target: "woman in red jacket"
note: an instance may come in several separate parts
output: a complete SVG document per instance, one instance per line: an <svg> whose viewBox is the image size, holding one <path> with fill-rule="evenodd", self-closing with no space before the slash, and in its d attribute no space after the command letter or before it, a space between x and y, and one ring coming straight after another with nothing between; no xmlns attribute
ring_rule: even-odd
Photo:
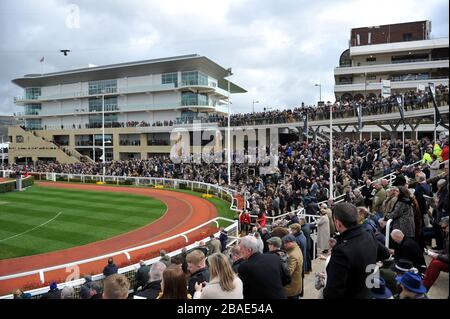
<svg viewBox="0 0 450 319"><path fill-rule="evenodd" d="M246 235L250 229L251 217L248 211L243 211L240 216L240 228L241 232L245 232Z"/></svg>

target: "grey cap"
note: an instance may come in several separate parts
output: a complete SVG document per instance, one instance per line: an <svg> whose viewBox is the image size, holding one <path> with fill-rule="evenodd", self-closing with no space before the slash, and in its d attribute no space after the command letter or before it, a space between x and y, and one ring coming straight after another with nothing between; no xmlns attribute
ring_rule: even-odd
<svg viewBox="0 0 450 319"><path fill-rule="evenodd" d="M278 248L281 248L282 246L282 241L280 237L272 237L267 240L267 244L270 244Z"/></svg>

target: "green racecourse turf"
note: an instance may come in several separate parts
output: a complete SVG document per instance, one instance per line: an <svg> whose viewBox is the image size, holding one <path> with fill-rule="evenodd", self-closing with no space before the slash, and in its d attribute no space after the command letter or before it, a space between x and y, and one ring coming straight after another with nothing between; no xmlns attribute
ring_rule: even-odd
<svg viewBox="0 0 450 319"><path fill-rule="evenodd" d="M0 193L0 259L24 256L53 251L82 245L112 237L141 227L154 221L163 215L166 210L165 204L147 196L119 193L43 187L36 185L22 192ZM32 231L13 238L8 238L28 231ZM39 225L43 226L31 230Z"/></svg>
<svg viewBox="0 0 450 319"><path fill-rule="evenodd" d="M21 193L12 192L0 194L0 259L24 256L53 251L77 246L112 237L148 224L160 217L165 211L165 205L161 202L145 196L121 193L112 193L97 191L90 191L44 187L35 185ZM235 212L229 209L230 204L222 199L213 197L206 200L214 204L218 211L219 216L231 219L235 218ZM27 233L5 241L3 239L19 234L42 224L54 218L59 212L63 212L59 216L47 224ZM165 189L190 194L197 197L202 197L200 193L189 190L174 190L165 188ZM231 224L225 221L219 221L219 227L225 227ZM147 188L141 186L121 186L130 187Z"/></svg>

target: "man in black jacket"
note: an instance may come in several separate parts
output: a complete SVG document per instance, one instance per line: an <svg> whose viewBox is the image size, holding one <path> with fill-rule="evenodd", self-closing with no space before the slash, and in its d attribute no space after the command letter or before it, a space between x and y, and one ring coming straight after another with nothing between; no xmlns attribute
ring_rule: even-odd
<svg viewBox="0 0 450 319"><path fill-rule="evenodd" d="M366 284L367 277L371 274L368 266L375 265L377 261L377 246L376 239L360 225L358 225L358 215L357 208L349 203L345 202L336 204L333 208L333 216L336 226L336 230L340 233L336 245L333 247L330 260L326 269L327 275L327 283L323 291L324 299L354 299L371 298L371 292L369 288Z"/></svg>
<svg viewBox="0 0 450 319"><path fill-rule="evenodd" d="M206 266L206 258L202 251L196 249L186 255L186 260L188 268L190 275L188 282L188 293L192 296L194 296L195 290L195 284L198 283L200 284L204 282L209 282L210 275L209 270Z"/></svg>
<svg viewBox="0 0 450 319"><path fill-rule="evenodd" d="M418 269L419 272L423 273L426 269L426 265L423 252L417 242L410 238L405 236L403 232L398 229L394 229L391 234L392 240L398 244L394 251L391 250L396 260L404 259L412 261L414 267Z"/></svg>
<svg viewBox="0 0 450 319"><path fill-rule="evenodd" d="M241 264L239 268L239 276L243 283L243 291L244 299L286 299L282 284L282 266L279 257L274 254L261 254L258 250L258 242L256 238L252 236L246 236L241 239L239 245L241 249L241 255L246 261Z"/></svg>
<svg viewBox="0 0 450 319"><path fill-rule="evenodd" d="M103 273L105 277L107 277L118 272L118 268L114 263L113 258L109 258L108 260L108 264L104 267Z"/></svg>
<svg viewBox="0 0 450 319"><path fill-rule="evenodd" d="M152 265L148 274L149 279L147 284L143 287L142 291L136 294L136 296L141 297L148 299L155 299L161 291L161 283L163 271L166 269L166 265L161 262L157 262Z"/></svg>

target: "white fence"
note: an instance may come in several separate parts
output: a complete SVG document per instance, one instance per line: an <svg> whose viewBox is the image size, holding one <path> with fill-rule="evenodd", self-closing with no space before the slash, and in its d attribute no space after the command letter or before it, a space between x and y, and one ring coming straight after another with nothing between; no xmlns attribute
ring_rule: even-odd
<svg viewBox="0 0 450 319"><path fill-rule="evenodd" d="M219 221L222 220L232 224L225 228L229 235L230 240L226 245L232 245L236 241L239 230L237 221L221 217L217 217L184 232L161 240L119 251L91 258L68 263L64 264L36 270L14 274L0 277L0 281L7 280L32 275L39 274L41 283L45 282L45 273L51 271L61 269L65 269L99 260L103 260L107 258L124 254L129 261L131 258L130 253L134 251L143 249L173 240L182 237L188 242L188 238L187 235L211 223L216 223L217 227L219 226ZM133 275L139 267L139 264L133 264L119 269L117 273L124 274ZM84 278L74 280L58 284L58 288L62 288L66 286L77 287L81 285L85 282ZM28 291L33 296L38 296L48 292L48 287L44 287ZM150 265L160 260L160 256L149 260L145 261L145 265ZM98 274L91 277L93 281L103 280L104 275L102 274ZM167 254L172 257L180 254L182 249L178 249ZM198 241L186 247L189 250L198 247ZM13 294L0 297L0 299L13 299ZM209 237L201 239L206 242L209 241ZM220 235L218 231L215 235Z"/></svg>

